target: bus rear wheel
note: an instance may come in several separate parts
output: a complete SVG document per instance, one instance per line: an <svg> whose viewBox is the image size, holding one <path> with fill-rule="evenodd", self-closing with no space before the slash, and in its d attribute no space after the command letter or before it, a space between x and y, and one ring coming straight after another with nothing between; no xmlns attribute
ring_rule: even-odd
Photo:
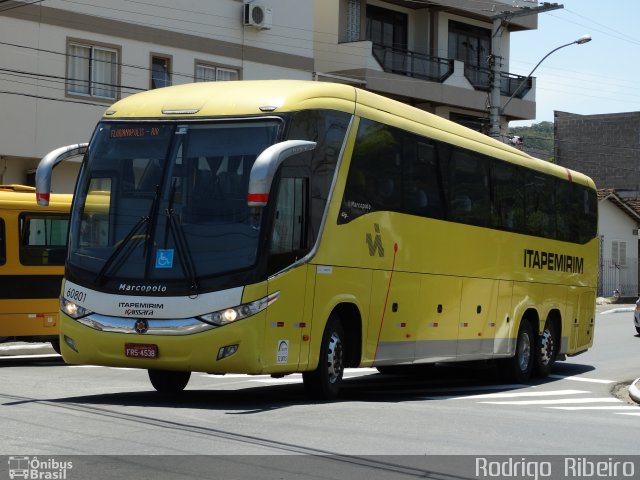
<svg viewBox="0 0 640 480"><path fill-rule="evenodd" d="M515 355L510 358L500 360L498 365L502 376L504 380L520 383L525 383L529 381L533 370L534 362L533 348L535 344L533 337L533 331L531 324L527 318L523 318L520 324L516 341L516 348Z"/></svg>
<svg viewBox="0 0 640 480"><path fill-rule="evenodd" d="M149 378L154 388L161 393L178 393L184 390L189 381L191 374L191 372L148 369Z"/></svg>
<svg viewBox="0 0 640 480"><path fill-rule="evenodd" d="M548 320L545 324L542 334L537 338L535 352L535 362L534 371L537 376L542 377L546 377L550 372L557 358L559 345L558 335L556 326L554 322Z"/></svg>
<svg viewBox="0 0 640 480"><path fill-rule="evenodd" d="M328 400L337 397L343 378L345 357L344 346L344 333L340 319L337 315L333 314L329 319L324 331L321 346L318 367L313 372L304 372L303 377L304 387L307 394L311 399Z"/></svg>

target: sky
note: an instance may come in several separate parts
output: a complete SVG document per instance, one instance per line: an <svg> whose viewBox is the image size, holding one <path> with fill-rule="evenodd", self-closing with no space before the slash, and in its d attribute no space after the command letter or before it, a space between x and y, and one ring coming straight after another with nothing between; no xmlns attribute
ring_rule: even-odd
<svg viewBox="0 0 640 480"><path fill-rule="evenodd" d="M640 111L640 0L567 0L554 2L564 6L564 8L538 14L538 30L511 33L509 73L526 76L545 55L558 46L569 43L586 34L592 35L592 42L580 45L574 44L554 52L536 69L533 75L536 79L536 119L531 121L510 122L510 126L519 126L546 121L553 121L553 110L585 115Z"/></svg>

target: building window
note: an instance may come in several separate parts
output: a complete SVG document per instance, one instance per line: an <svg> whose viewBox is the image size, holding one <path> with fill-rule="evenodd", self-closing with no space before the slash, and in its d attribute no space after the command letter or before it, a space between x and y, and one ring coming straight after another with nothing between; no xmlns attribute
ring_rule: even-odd
<svg viewBox="0 0 640 480"><path fill-rule="evenodd" d="M618 241L612 241L612 254L611 256L613 264L617 267L626 266L626 242Z"/></svg>
<svg viewBox="0 0 640 480"><path fill-rule="evenodd" d="M238 70L227 68L219 67L212 65L200 63L197 63L195 70L195 82L225 81L236 80L240 79Z"/></svg>
<svg viewBox="0 0 640 480"><path fill-rule="evenodd" d="M347 7L347 42L353 42L360 41L361 15L361 9L360 0L348 0Z"/></svg>
<svg viewBox="0 0 640 480"><path fill-rule="evenodd" d="M449 57L463 62L467 65L477 67L488 68L488 62L491 51L491 30L454 21L449 21Z"/></svg>
<svg viewBox="0 0 640 480"><path fill-rule="evenodd" d="M69 94L108 99L116 99L118 90L117 80L118 72L118 50L94 45L70 42L67 49L67 90Z"/></svg>
<svg viewBox="0 0 640 480"><path fill-rule="evenodd" d="M171 85L171 58L160 56L152 56L151 63L151 89L166 87Z"/></svg>
<svg viewBox="0 0 640 480"><path fill-rule="evenodd" d="M406 14L374 6L367 5L366 14L366 38L375 44L393 49L407 50L407 42L408 18Z"/></svg>

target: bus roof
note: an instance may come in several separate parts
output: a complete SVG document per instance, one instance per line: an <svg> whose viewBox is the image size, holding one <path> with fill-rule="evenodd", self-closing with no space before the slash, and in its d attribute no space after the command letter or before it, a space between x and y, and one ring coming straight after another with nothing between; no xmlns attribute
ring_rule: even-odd
<svg viewBox="0 0 640 480"><path fill-rule="evenodd" d="M387 116L390 124L483 153L595 188L594 182L585 175L533 157L500 141L425 111L374 93L343 84L297 80L252 80L246 81L202 82L179 85L147 91L126 97L109 107L103 116L104 120L167 119L214 117L229 117L251 115L263 115L317 108L330 109L367 116Z"/></svg>
<svg viewBox="0 0 640 480"><path fill-rule="evenodd" d="M0 185L0 210L5 209L31 211L41 210L45 211L50 210L56 210L69 211L72 199L72 194L51 194L49 207L42 207L36 204L35 187L13 184L11 185Z"/></svg>

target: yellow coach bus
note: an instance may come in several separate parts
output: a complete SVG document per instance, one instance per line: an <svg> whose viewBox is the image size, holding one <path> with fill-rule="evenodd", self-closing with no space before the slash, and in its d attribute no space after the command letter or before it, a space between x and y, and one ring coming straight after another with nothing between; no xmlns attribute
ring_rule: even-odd
<svg viewBox="0 0 640 480"><path fill-rule="evenodd" d="M0 193L0 341L50 341L55 349L59 351L58 335L59 297L65 260L71 195L52 194L49 208L38 206L35 200L35 188L21 185L1 185Z"/></svg>
<svg viewBox="0 0 640 480"><path fill-rule="evenodd" d="M112 105L98 124L83 161L73 203L67 263L61 298L61 350L67 363L146 368L153 386L160 391L181 391L193 372L285 375L302 371L305 388L314 398L336 397L346 367L376 367L384 373L398 367L444 362L494 359L506 375L523 383L533 374L545 376L556 360L585 351L592 345L597 268L597 200L593 182L584 175L534 158L480 134L410 106L346 85L298 81L245 81L182 85L135 94ZM37 197L45 204L56 155L40 163L36 178ZM107 198L100 213L92 206L95 195Z"/></svg>

